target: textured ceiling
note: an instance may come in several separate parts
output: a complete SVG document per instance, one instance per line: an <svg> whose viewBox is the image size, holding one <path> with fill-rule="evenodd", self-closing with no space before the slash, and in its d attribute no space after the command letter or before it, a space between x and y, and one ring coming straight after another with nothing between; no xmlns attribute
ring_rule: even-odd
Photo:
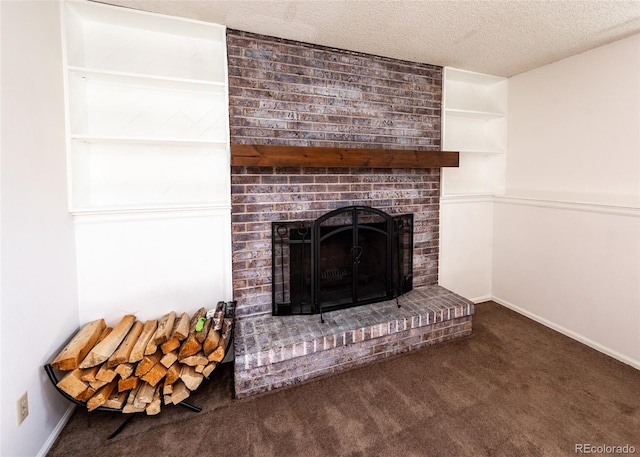
<svg viewBox="0 0 640 457"><path fill-rule="evenodd" d="M400 59L459 68L508 77L640 32L640 0L476 0L472 1L440 0L290 0L257 1L241 0L101 0L109 3L154 12L218 23L235 29Z"/></svg>

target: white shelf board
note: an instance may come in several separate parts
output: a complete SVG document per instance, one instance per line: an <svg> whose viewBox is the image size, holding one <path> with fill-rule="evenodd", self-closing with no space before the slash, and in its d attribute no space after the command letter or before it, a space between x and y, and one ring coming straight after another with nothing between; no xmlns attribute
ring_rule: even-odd
<svg viewBox="0 0 640 457"><path fill-rule="evenodd" d="M498 76L486 74L460 69L445 67L445 81L452 81L471 84L484 85L492 85L503 82L506 78Z"/></svg>
<svg viewBox="0 0 640 457"><path fill-rule="evenodd" d="M495 112L481 111L462 109L449 108L445 108L445 116L452 118L486 120L502 118L506 116L506 113L502 112Z"/></svg>
<svg viewBox="0 0 640 457"><path fill-rule="evenodd" d="M171 77L166 76L106 70L98 68L94 68L78 66L68 66L69 72L83 78L97 79L122 84L126 84L141 87L159 87L185 91L195 91L218 92L224 93L226 86L224 82L208 80Z"/></svg>
<svg viewBox="0 0 640 457"><path fill-rule="evenodd" d="M134 137L103 137L87 135L76 134L70 136L70 140L91 143L107 143L117 145L123 145L127 144L134 145L138 144L143 145L174 146L197 147L210 147L223 148L227 149L228 143L226 140L205 140L193 139L171 138L162 139L156 138Z"/></svg>

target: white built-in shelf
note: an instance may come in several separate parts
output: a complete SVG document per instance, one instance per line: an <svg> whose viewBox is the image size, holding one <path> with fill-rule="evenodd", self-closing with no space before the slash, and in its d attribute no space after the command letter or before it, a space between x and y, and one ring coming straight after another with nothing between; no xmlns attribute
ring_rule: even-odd
<svg viewBox="0 0 640 457"><path fill-rule="evenodd" d="M65 43L68 126L68 155L70 175L70 206L73 213L154 210L159 208L230 207L230 168L226 58L226 34L223 26L143 12L91 2L69 1L63 4L63 24Z"/></svg>
<svg viewBox="0 0 640 457"><path fill-rule="evenodd" d="M69 66L148 75L154 77L165 77L226 83L226 66L221 64L226 58L225 27L198 21L182 19L91 2L66 2L65 31L67 39L67 60Z"/></svg>
<svg viewBox="0 0 640 457"><path fill-rule="evenodd" d="M504 192L504 173L506 150L507 80L504 78L446 67L444 74L443 143L443 149L460 151L460 163L459 168L443 169L442 190L443 196L464 195L484 195Z"/></svg>

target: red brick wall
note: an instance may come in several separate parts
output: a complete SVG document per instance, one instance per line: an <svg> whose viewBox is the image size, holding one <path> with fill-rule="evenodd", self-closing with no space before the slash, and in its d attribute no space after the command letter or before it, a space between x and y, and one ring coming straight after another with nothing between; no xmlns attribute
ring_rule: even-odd
<svg viewBox="0 0 640 457"><path fill-rule="evenodd" d="M236 31L227 30L229 78L231 143L440 150L442 71L440 67L356 53ZM238 301L237 316L271 311L271 221L313 219L331 210L347 205L368 205L393 213L414 213L414 286L437 283L438 262L440 169L403 169L383 170L336 168L314 168L232 167L232 217L234 298Z"/></svg>

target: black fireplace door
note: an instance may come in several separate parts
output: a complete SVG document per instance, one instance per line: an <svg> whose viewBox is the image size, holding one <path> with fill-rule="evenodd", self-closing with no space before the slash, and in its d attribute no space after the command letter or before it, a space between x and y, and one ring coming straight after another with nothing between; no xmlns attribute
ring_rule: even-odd
<svg viewBox="0 0 640 457"><path fill-rule="evenodd" d="M314 280L315 304L316 312L327 311L383 300L392 296L392 263L393 219L384 212L371 207L353 206L339 209L326 214L317 220L314 227L315 233L314 260L315 267Z"/></svg>

